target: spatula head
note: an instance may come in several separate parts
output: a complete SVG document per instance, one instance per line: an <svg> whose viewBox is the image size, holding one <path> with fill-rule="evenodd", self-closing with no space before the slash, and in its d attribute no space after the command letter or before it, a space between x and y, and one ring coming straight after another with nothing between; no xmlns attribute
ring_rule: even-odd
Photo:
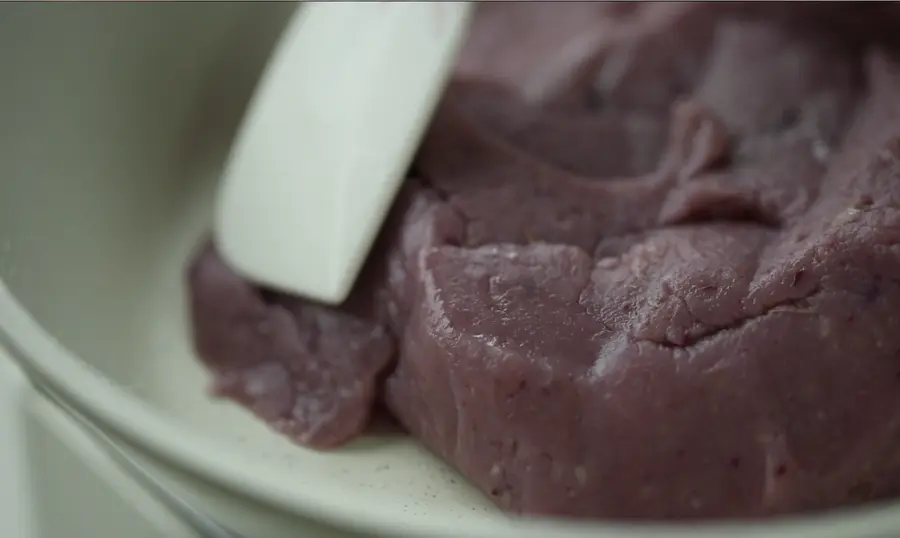
<svg viewBox="0 0 900 538"><path fill-rule="evenodd" d="M449 75L467 26L472 4L461 2L313 2L302 4L287 27L258 86L233 147L218 194L214 232L221 254L236 270L257 283L327 303L339 303L347 297L392 202Z"/></svg>

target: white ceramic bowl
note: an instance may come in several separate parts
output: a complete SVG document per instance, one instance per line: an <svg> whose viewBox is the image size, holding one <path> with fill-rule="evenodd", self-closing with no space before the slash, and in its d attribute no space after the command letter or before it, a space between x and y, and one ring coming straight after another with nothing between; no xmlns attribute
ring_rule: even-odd
<svg viewBox="0 0 900 538"><path fill-rule="evenodd" d="M189 347L181 276L186 258L208 226L212 188L235 126L270 47L293 4L280 3L10 3L0 4L0 273L0 325L4 342L19 358L90 417L114 433L197 502L225 522L255 538L291 537L300 518L320 519L329 525L389 536L489 536L493 537L598 536L656 537L695 536L888 537L900 528L900 503L812 518L753 525L703 526L615 525L512 521L498 514L483 498L411 440L397 437L370 439L334 453L322 454L298 448L271 432L236 406L205 397L206 380Z"/></svg>

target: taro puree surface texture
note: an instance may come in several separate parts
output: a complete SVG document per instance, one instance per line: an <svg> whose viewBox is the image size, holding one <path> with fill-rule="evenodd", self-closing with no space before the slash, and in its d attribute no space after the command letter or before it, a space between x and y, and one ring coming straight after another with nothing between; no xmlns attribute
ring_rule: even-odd
<svg viewBox="0 0 900 538"><path fill-rule="evenodd" d="M753 517L855 504L900 493L900 70L891 36L898 20L892 3L617 4L504 2L481 5L457 69L362 277L347 303L335 309L258 288L237 277L206 243L192 261L188 274L195 347L214 378L214 394L236 400L300 445L329 450L364 434L375 409L384 406L408 432L450 463L505 511L536 515L630 519Z"/></svg>

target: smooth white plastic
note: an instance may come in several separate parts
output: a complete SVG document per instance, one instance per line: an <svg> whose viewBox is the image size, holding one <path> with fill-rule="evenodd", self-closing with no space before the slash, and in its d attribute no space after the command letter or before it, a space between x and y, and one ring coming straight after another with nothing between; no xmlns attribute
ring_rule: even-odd
<svg viewBox="0 0 900 538"><path fill-rule="evenodd" d="M466 30L472 4L465 2L309 2L296 11L272 57L256 91L238 135L221 184L215 222L216 239L222 255L237 270L253 281L328 303L339 303L346 298L398 189L446 81Z"/></svg>
<svg viewBox="0 0 900 538"><path fill-rule="evenodd" d="M509 521L460 477L410 439L402 436L375 436L338 451L320 453L296 447L233 404L209 399L204 392L207 376L192 353L185 307L184 264L211 226L213 198L231 137L269 51L247 49L265 35L274 44L293 4L276 2L137 2L57 3L21 2L0 4L0 179L0 343L80 410L124 442L189 499L227 525L253 538L294 538L303 534L301 521L316 520L332 528L356 530L351 536L474 538L893 538L900 527L900 505L897 501L824 515L749 524L629 524Z"/></svg>

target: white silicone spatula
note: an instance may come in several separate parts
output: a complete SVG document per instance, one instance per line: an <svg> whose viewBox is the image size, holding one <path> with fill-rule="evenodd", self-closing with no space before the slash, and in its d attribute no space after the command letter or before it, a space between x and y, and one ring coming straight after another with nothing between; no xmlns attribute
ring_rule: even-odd
<svg viewBox="0 0 900 538"><path fill-rule="evenodd" d="M232 149L218 193L214 232L219 251L232 267L252 281L323 302L336 304L346 298L393 200L448 77L465 32L472 5L465 2L310 2L302 4L288 25L257 88Z"/></svg>

